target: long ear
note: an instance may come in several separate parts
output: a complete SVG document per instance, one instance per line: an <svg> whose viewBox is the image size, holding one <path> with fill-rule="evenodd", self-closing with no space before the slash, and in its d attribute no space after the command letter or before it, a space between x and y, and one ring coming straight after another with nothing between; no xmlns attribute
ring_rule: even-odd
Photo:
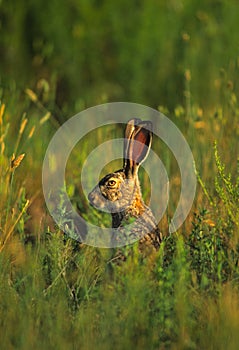
<svg viewBox="0 0 239 350"><path fill-rule="evenodd" d="M126 150L124 166L125 172L127 177L134 176L136 175L140 164L145 160L149 152L152 140L152 124L150 121L146 121L142 122L141 121L133 126L133 130L127 125L130 136Z"/></svg>
<svg viewBox="0 0 239 350"><path fill-rule="evenodd" d="M141 122L141 120L137 118L132 118L134 119L129 120L125 129L124 144L124 149L123 153L124 161L124 168L126 167L128 159L128 156L129 144L134 131L135 131L135 126Z"/></svg>

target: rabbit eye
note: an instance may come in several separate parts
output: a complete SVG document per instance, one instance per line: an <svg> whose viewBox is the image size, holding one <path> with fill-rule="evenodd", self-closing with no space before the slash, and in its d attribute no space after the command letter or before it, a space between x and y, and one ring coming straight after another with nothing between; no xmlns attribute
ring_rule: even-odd
<svg viewBox="0 0 239 350"><path fill-rule="evenodd" d="M108 185L112 187L116 185L116 181L114 180L109 180L108 183Z"/></svg>

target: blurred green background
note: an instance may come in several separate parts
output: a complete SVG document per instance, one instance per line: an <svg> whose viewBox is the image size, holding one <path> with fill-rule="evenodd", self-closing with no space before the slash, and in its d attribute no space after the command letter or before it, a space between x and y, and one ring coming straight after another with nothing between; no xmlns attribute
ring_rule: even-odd
<svg viewBox="0 0 239 350"><path fill-rule="evenodd" d="M8 349L135 349L238 349L239 339L239 143L239 37L238 33L239 5L237 0L205 0L199 1L181 0L120 0L72 0L66 1L0 0L0 349ZM198 186L192 210L179 231L173 234L168 234L168 225L178 204L181 176L176 160L162 141L154 137L152 147L164 164L170 181L170 198L166 212L159 224L164 239L157 255L144 260L135 246L129 249L131 255L121 267L111 262L112 251L85 246L63 235L51 219L47 211L42 191L42 163L51 137L66 119L88 107L112 101L126 101L140 103L158 109L169 117L183 133L193 153L198 174ZM123 136L123 128L112 124L93 131L79 142L70 155L66 170L67 190L72 202L86 220L102 226L110 226L110 217L91 208L81 188L81 169L91 150L104 141ZM140 170L139 175L146 202L150 194L148 175ZM102 169L102 173L116 169L116 165L110 162ZM64 214L64 203L59 203L59 208Z"/></svg>
<svg viewBox="0 0 239 350"><path fill-rule="evenodd" d="M191 86L192 97L199 105L211 106L220 101L221 97L219 80L221 68L226 71L229 79L238 74L239 61L238 2L233 0L203 0L199 2L187 0L148 0L130 1L122 0L118 2L107 0L38 1L24 0L12 1L0 0L0 45L1 49L0 62L0 84L5 88L15 83L18 88L23 89L27 86L38 90L39 94L45 95L45 103L49 109L59 108L63 113L76 112L87 106L108 101L128 101L145 104L152 107L165 106L172 108L184 101L185 80L184 76L185 70L191 70Z"/></svg>

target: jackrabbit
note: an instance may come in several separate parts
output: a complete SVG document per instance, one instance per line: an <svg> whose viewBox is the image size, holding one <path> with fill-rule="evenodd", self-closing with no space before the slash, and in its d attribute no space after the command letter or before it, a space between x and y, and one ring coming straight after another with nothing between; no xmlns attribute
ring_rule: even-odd
<svg viewBox="0 0 239 350"><path fill-rule="evenodd" d="M101 179L97 186L89 193L88 198L92 206L96 208L109 211L112 216L112 246L115 246L113 241L120 242L134 241L139 240L139 248L141 252L158 249L161 241L161 235L154 216L150 208L146 206L142 198L140 185L138 177L138 170L140 165L146 158L150 150L152 139L152 123L149 121L142 121L135 117L128 122L125 130L124 149L124 154L123 168L107 175ZM131 228L127 230L127 225L132 223Z"/></svg>

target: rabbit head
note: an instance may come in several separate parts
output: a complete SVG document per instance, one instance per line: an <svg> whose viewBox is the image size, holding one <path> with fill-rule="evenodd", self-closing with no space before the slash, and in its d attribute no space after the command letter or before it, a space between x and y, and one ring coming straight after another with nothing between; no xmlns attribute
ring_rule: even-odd
<svg viewBox="0 0 239 350"><path fill-rule="evenodd" d="M152 140L152 123L149 121L141 121L140 119L134 118L129 121L125 130L123 168L107 175L101 179L98 185L89 193L88 198L91 204L98 209L110 212L113 218L113 227L119 226L121 219L127 216L137 217L144 211L146 207L142 199L138 176L138 170L140 165L146 158L149 152ZM118 223L114 223L114 218L118 217Z"/></svg>

